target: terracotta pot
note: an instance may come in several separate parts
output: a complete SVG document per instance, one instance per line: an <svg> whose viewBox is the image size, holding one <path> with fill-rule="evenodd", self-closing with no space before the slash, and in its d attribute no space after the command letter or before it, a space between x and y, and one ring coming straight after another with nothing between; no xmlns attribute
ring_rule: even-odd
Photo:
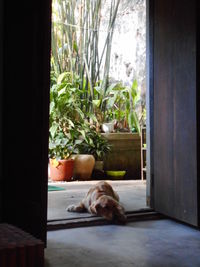
<svg viewBox="0 0 200 267"><path fill-rule="evenodd" d="M74 169L73 176L75 179L82 180L90 180L93 169L95 164L95 160L94 156L85 154L81 155L77 155L75 158L74 163Z"/></svg>
<svg viewBox="0 0 200 267"><path fill-rule="evenodd" d="M71 181L72 177L73 177L74 159L58 160L58 164L55 164L55 160L50 159L49 162L50 172L50 176L51 180L56 181Z"/></svg>

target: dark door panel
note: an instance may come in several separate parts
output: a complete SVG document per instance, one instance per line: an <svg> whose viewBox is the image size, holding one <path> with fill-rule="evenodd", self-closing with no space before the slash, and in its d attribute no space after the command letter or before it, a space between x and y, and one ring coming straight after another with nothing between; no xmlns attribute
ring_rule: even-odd
<svg viewBox="0 0 200 267"><path fill-rule="evenodd" d="M197 205L197 135L196 92L196 1L166 1L154 0L154 47L153 52L154 72L153 76L154 82L154 116L153 120L154 124L153 130L154 172L154 190L155 210L177 219L196 226L198 222Z"/></svg>
<svg viewBox="0 0 200 267"><path fill-rule="evenodd" d="M36 0L28 0L30 1L13 2L12 5L8 1L4 1L3 31L1 41L3 40L3 80L1 88L2 103L1 110L2 126L0 135L2 144L1 151L1 168L0 172L1 176L1 219L6 222L12 223L26 230L35 236L45 241L46 237L47 205L48 134L49 94L50 72L50 53L51 1L47 0L42 1Z"/></svg>

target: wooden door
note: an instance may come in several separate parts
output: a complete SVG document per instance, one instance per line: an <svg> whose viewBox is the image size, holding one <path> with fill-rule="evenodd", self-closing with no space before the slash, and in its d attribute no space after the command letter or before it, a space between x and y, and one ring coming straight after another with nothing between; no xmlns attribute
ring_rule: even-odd
<svg viewBox="0 0 200 267"><path fill-rule="evenodd" d="M11 3L8 1L4 1L3 31L1 31L1 41L3 44L3 70L1 67L1 77L3 76L1 84L1 127L0 131L1 155L0 174L1 188L0 192L1 202L1 221L7 222L18 226L44 241L46 240L47 208L47 190L48 168L48 125L49 103L50 63L50 46L51 42L50 38L51 18L51 1L30 0L28 1L15 1Z"/></svg>
<svg viewBox="0 0 200 267"><path fill-rule="evenodd" d="M153 68L151 89L153 90L153 129L152 133L153 145L153 184L154 206L155 210L178 220L197 226L198 224L198 204L197 153L197 98L196 65L196 1L179 0L175 1L173 0L165 1L155 0L150 2L152 10L151 21L153 18L153 45L152 68Z"/></svg>

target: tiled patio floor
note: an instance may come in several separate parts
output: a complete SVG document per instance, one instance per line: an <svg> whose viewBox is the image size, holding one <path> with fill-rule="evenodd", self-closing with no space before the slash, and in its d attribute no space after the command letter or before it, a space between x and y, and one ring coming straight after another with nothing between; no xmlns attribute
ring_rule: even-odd
<svg viewBox="0 0 200 267"><path fill-rule="evenodd" d="M48 220L60 219L73 218L88 217L89 213L71 213L66 211L66 207L71 204L75 204L79 202L85 195L93 184L97 183L99 181L76 181L72 182L49 182L49 185L53 185L62 187L66 190L60 191L52 191L48 193ZM120 202L124 205L126 211L132 211L140 209L147 208L146 203L146 182L139 180L121 180L119 181L108 181L118 193L120 198Z"/></svg>

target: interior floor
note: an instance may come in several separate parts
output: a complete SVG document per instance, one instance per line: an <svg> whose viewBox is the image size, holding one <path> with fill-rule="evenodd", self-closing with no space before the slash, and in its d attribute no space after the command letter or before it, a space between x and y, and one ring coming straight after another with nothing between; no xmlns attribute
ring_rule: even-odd
<svg viewBox="0 0 200 267"><path fill-rule="evenodd" d="M200 232L195 229L178 223L174 221L163 219L165 220L136 222L127 224L126 226L112 225L88 227L62 230L52 231L48 232L47 237L47 247L45 251L45 266L48 267L104 267L162 267L200 267Z"/></svg>
<svg viewBox="0 0 200 267"><path fill-rule="evenodd" d="M66 209L67 206L73 204L78 204L87 193L91 186L97 183L99 181L75 181L73 182L50 182L49 185L53 185L61 187L65 189L61 191L52 191L48 192L48 220L62 219L71 218L76 218L93 216L87 213L77 213L67 212ZM112 186L114 190L116 190L120 197L120 201L123 205L126 211L132 211L147 208L146 203L146 181L138 180L122 180L118 181L108 181Z"/></svg>

